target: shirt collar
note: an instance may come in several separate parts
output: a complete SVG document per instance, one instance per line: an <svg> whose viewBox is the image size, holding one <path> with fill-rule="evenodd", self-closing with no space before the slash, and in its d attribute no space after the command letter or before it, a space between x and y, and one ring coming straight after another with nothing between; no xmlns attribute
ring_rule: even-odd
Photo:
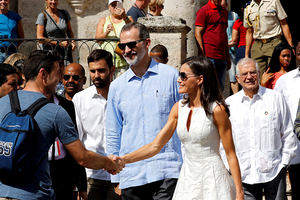
<svg viewBox="0 0 300 200"><path fill-rule="evenodd" d="M296 77L300 77L300 65L295 71L295 73L293 77L296 78Z"/></svg>
<svg viewBox="0 0 300 200"><path fill-rule="evenodd" d="M254 95L252 99L257 98L262 98L262 97L265 92L266 88L263 87L259 85L259 87L258 92ZM242 104L245 100L250 100L250 97L245 94L244 90L242 90L241 94L240 92L241 96L241 100Z"/></svg>
<svg viewBox="0 0 300 200"><path fill-rule="evenodd" d="M213 9L217 9L217 6L211 2L211 0L208 1L209 6Z"/></svg>
<svg viewBox="0 0 300 200"><path fill-rule="evenodd" d="M159 68L158 70L158 65L159 63L155 61L155 60L151 58L151 61L149 66L147 70L143 76L147 75L149 73L153 73L158 74ZM126 77L128 82L132 80L132 79L136 77L138 78L140 77L137 77L134 73L130 67L128 70L127 77Z"/></svg>
<svg viewBox="0 0 300 200"><path fill-rule="evenodd" d="M92 98L100 98L98 97L103 98L105 98L100 94L98 94L97 90L95 85L93 85L89 87L92 87L91 94L92 94Z"/></svg>

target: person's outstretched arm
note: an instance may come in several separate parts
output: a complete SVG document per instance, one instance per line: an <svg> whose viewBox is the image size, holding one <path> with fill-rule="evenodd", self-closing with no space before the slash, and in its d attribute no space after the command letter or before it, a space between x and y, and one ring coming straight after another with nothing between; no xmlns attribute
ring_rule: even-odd
<svg viewBox="0 0 300 200"><path fill-rule="evenodd" d="M127 154L120 158L123 160L124 164L135 162L149 158L155 155L160 152L160 151L163 147L169 140L172 136L177 126L178 114L178 103L179 105L178 101L173 107L169 115L168 121L167 122L163 128L158 134L154 140L150 143L131 153Z"/></svg>
<svg viewBox="0 0 300 200"><path fill-rule="evenodd" d="M220 105L221 106L216 106L216 107L213 112L214 123L216 126L220 135L227 159L233 179L235 184L236 192L236 199L238 200L242 200L244 199L244 195L242 186L240 169L238 161L236 156L235 149L232 136L231 124L227 114L225 110L224 106Z"/></svg>

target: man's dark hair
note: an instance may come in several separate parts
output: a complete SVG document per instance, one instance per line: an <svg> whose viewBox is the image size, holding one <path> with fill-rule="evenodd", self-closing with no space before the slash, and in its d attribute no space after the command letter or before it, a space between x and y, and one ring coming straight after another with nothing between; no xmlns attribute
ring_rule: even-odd
<svg viewBox="0 0 300 200"><path fill-rule="evenodd" d="M166 47L163 45L159 44L155 46L151 49L151 51L149 52L154 53L153 55L155 58L155 53L158 53L157 57L164 59L167 59L168 57L168 51Z"/></svg>
<svg viewBox="0 0 300 200"><path fill-rule="evenodd" d="M95 62L101 60L101 59L105 59L106 62L109 68L111 68L113 65L113 58L111 53L105 50L101 49L96 49L95 51L94 49L88 57L87 59L88 65L91 62Z"/></svg>
<svg viewBox="0 0 300 200"><path fill-rule="evenodd" d="M53 63L60 60L60 57L55 54L48 51L38 50L36 50L32 52L31 53L28 58L24 63L24 74L26 81L33 80L35 79L39 72L41 68L44 68L50 74L54 66Z"/></svg>
<svg viewBox="0 0 300 200"><path fill-rule="evenodd" d="M7 76L11 74L17 73L16 69L12 66L10 64L0 63L0 86L2 86L7 80Z"/></svg>
<svg viewBox="0 0 300 200"><path fill-rule="evenodd" d="M145 39L150 38L149 32L145 25L142 24L137 22L131 22L123 26L122 31L121 29L121 33L125 31L128 31L132 29L133 28L134 28L138 29L139 33L140 40L141 39Z"/></svg>

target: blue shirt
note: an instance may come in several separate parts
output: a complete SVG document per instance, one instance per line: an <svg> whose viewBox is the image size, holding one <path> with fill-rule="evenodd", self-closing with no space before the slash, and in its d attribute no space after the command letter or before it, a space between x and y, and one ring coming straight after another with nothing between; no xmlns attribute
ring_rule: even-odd
<svg viewBox="0 0 300 200"><path fill-rule="evenodd" d="M141 147L153 141L156 136L163 127L167 121L169 113L172 107L180 98L177 81L178 71L174 68L168 65L158 63L152 59L150 66L142 78L136 76L131 69L128 70L117 79L111 83L108 96L106 120L106 148L108 155L112 154L121 156L136 150ZM119 182L121 189L138 186L168 178L178 178L182 163L181 152L181 146L180 141L176 133L157 155L151 158L134 163L128 164L118 176L112 176L112 182Z"/></svg>
<svg viewBox="0 0 300 200"><path fill-rule="evenodd" d="M135 22L137 21L139 17L144 17L146 16L143 10L142 10L137 7L133 6L128 10L127 15L132 17Z"/></svg>
<svg viewBox="0 0 300 200"><path fill-rule="evenodd" d="M5 14L0 14L0 40L3 38L9 39L10 38L18 38L18 23L21 18L18 14L11 11L9 11ZM2 42L0 41L0 47L6 46L7 47L8 47L10 43L8 42ZM17 44L16 42L15 45Z"/></svg>
<svg viewBox="0 0 300 200"><path fill-rule="evenodd" d="M54 142L57 136L63 144L68 144L78 139L78 135L71 119L65 110L60 106L53 103L49 103L41 108L36 114L34 118L39 126L41 132L36 139L38 140L37 151L41 153L38 155L41 160L36 172L32 178L32 182L33 183L15 186L6 185L0 181L0 197L7 197L25 200L50 199L54 199L54 192L51 188L51 180L49 170L48 155L48 151L50 147ZM45 97L41 93L26 91L19 91L18 93L21 109L23 110L30 106L33 102L41 97ZM10 110L11 112L8 95L0 98L0 121Z"/></svg>

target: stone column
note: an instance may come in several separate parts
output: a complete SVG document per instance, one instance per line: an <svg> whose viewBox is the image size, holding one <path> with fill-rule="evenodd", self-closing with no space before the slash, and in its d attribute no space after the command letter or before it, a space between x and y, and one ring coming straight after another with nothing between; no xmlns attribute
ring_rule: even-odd
<svg viewBox="0 0 300 200"><path fill-rule="evenodd" d="M161 44L165 46L168 50L169 56L169 60L168 64L177 68L181 66L181 62L187 57L187 33L191 30L186 24L185 20L180 18L172 17L147 17L143 18L139 18L138 21L143 24L147 27L150 33L151 44L150 45L150 49L157 44Z"/></svg>

